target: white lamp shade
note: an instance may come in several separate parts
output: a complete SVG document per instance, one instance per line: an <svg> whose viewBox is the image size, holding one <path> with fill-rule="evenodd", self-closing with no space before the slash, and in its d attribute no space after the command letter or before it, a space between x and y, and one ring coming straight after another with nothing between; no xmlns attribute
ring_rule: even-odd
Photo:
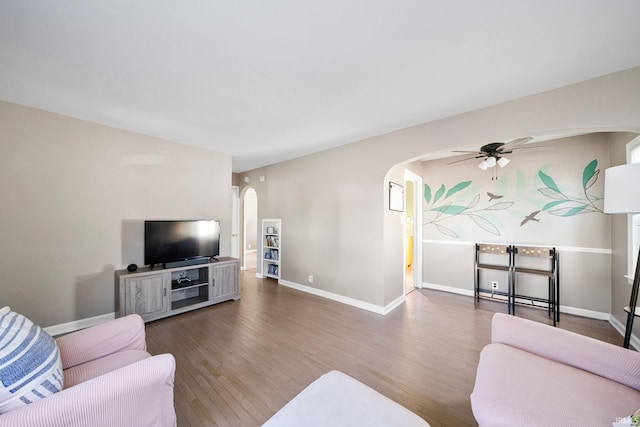
<svg viewBox="0 0 640 427"><path fill-rule="evenodd" d="M509 159L502 157L501 158L497 160L497 164L502 168L506 166L510 161Z"/></svg>
<svg viewBox="0 0 640 427"><path fill-rule="evenodd" d="M485 161L487 167L494 167L496 164L496 158L494 157L488 157Z"/></svg>
<svg viewBox="0 0 640 427"><path fill-rule="evenodd" d="M622 213L640 213L640 163L633 163L609 168L605 170L604 208L604 212L613 214Z"/></svg>
<svg viewBox="0 0 640 427"><path fill-rule="evenodd" d="M479 168L483 170L487 170L488 168L487 163L486 165L486 160L483 160L478 166Z"/></svg>

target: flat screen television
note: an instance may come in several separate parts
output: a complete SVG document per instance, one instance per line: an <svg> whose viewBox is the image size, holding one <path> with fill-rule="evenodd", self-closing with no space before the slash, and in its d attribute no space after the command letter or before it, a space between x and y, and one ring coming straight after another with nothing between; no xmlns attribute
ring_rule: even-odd
<svg viewBox="0 0 640 427"><path fill-rule="evenodd" d="M178 221L174 220L160 221L145 221L144 240L144 256L145 264L150 265L170 263L200 258L211 258L219 255L220 225L219 220L186 220Z"/></svg>

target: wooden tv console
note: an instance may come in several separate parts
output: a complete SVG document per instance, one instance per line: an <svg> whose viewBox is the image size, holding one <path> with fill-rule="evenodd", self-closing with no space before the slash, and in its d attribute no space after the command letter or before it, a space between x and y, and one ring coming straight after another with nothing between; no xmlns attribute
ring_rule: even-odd
<svg viewBox="0 0 640 427"><path fill-rule="evenodd" d="M119 317L135 313L139 314L145 322L155 320L229 300L236 300L240 298L239 285L240 260L234 258L222 257L216 262L172 268L157 267L153 269L146 267L130 273L125 269L116 271L116 284L119 290Z"/></svg>

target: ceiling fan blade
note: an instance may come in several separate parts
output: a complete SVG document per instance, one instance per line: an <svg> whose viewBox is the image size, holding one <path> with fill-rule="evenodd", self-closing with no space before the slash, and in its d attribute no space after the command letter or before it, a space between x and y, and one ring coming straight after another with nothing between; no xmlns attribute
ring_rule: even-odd
<svg viewBox="0 0 640 427"><path fill-rule="evenodd" d="M518 147L524 144L525 144L533 139L532 137L523 137L525 138L521 138L515 139L506 143L499 148L499 151L508 151L516 147Z"/></svg>
<svg viewBox="0 0 640 427"><path fill-rule="evenodd" d="M515 148L507 152L510 154L515 154L523 152L545 151L554 149L554 147L548 146L534 146L530 147L523 147Z"/></svg>
<svg viewBox="0 0 640 427"><path fill-rule="evenodd" d="M452 150L452 152L459 153L466 153L473 154L484 155L484 153L480 151L474 151L456 150Z"/></svg>
<svg viewBox="0 0 640 427"><path fill-rule="evenodd" d="M477 156L464 158L464 159L457 160L449 163L446 164L448 165L468 161L480 158L485 157L485 155L479 155Z"/></svg>

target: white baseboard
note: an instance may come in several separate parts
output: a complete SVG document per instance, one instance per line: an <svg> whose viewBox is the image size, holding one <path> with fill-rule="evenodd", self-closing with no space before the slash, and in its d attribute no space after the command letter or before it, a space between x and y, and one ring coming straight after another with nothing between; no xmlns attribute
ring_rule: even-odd
<svg viewBox="0 0 640 427"><path fill-rule="evenodd" d="M405 301L405 296L403 295L399 297L386 306L380 306L330 292L280 279L278 283L285 286L301 291L349 305L372 312L377 314L386 315Z"/></svg>
<svg viewBox="0 0 640 427"><path fill-rule="evenodd" d="M423 282L422 287L427 289L431 289L441 291L472 297L474 296L473 290L469 290L455 287L430 283Z"/></svg>
<svg viewBox="0 0 640 427"><path fill-rule="evenodd" d="M403 294L395 300L393 301L389 304L384 307L383 312L382 314L385 315L389 313L399 306L403 303L404 303L406 298L405 294Z"/></svg>
<svg viewBox="0 0 640 427"><path fill-rule="evenodd" d="M560 312L594 319L610 321L611 315L608 313L601 312L573 307L560 305ZM427 283L423 283L424 288L442 291L472 297L474 296L474 291L450 286Z"/></svg>
<svg viewBox="0 0 640 427"><path fill-rule="evenodd" d="M611 316L610 313L601 312L584 309L566 306L560 305L560 312L563 313L575 315L594 319L601 320L609 321Z"/></svg>
<svg viewBox="0 0 640 427"><path fill-rule="evenodd" d="M58 325L54 325L42 329L47 333L52 336L56 336L72 332L109 321L115 319L115 313L109 313L97 316L78 320Z"/></svg>

